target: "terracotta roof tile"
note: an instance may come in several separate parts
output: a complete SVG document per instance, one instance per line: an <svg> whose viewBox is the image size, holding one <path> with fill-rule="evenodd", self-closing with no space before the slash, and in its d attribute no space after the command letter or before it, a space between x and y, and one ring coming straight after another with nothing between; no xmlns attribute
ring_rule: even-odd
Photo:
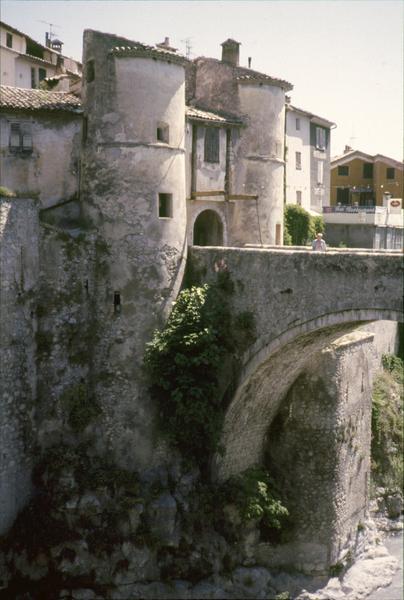
<svg viewBox="0 0 404 600"><path fill-rule="evenodd" d="M289 91L293 89L293 85L286 81L278 78L272 77L266 74L243 67L235 67L235 75L237 80L241 82L266 82L277 86Z"/></svg>
<svg viewBox="0 0 404 600"><path fill-rule="evenodd" d="M134 42L126 46L117 46L108 51L115 56L119 57L126 56L133 56L157 58L161 60L183 64L187 62L187 59L182 55L172 51L158 47L150 46L138 42Z"/></svg>
<svg viewBox="0 0 404 600"><path fill-rule="evenodd" d="M222 111L217 111L207 110L193 106L186 106L186 113L187 117L193 120L196 120L208 122L213 122L219 124L223 123L224 124L243 125L243 120L238 116L233 115L229 113L225 113Z"/></svg>
<svg viewBox="0 0 404 600"><path fill-rule="evenodd" d="M35 110L58 111L63 111L77 113L81 113L81 100L73 94L65 92L56 92L34 89L29 89L6 86L0 86L0 108L3 108L34 111Z"/></svg>

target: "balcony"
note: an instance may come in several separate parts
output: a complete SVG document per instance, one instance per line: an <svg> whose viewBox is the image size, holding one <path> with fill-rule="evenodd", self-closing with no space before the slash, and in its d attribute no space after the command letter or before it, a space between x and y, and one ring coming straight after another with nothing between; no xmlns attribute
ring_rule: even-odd
<svg viewBox="0 0 404 600"><path fill-rule="evenodd" d="M380 226L403 227L403 211L391 212L386 207L376 206L339 205L335 206L323 206L323 215L325 223L340 224L357 224Z"/></svg>

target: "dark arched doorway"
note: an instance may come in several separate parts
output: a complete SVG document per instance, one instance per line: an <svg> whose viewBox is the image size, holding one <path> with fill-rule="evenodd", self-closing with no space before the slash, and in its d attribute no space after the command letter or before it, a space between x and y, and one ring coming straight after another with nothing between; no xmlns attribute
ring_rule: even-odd
<svg viewBox="0 0 404 600"><path fill-rule="evenodd" d="M219 216L214 210L205 210L199 214L194 223L193 238L193 244L199 246L223 246L223 225Z"/></svg>

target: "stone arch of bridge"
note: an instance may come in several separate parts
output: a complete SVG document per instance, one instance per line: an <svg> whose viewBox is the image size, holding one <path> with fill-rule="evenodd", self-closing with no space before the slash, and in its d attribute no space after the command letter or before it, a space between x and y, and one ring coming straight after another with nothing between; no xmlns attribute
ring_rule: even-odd
<svg viewBox="0 0 404 600"><path fill-rule="evenodd" d="M368 322L383 320L403 322L403 314L395 310L363 308L324 314L310 320L289 328L273 339L264 336L258 340L245 356L235 392L226 412L221 442L224 453L215 456L212 462L212 475L214 479L224 480L256 464L262 464L270 426L289 390L312 357L343 335L353 331Z"/></svg>

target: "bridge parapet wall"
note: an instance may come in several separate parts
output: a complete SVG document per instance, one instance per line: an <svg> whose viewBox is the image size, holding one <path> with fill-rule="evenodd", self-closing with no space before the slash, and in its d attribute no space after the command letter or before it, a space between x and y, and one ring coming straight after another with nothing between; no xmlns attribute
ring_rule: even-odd
<svg viewBox="0 0 404 600"><path fill-rule="evenodd" d="M235 285L235 292L232 297L232 310L236 313L250 311L254 314L257 334L257 340L244 354L234 397L227 410L221 442L226 452L214 462L214 475L221 480L263 461L266 432L288 390L312 356L341 336L365 322L377 320L402 320L402 260L399 255L382 253L344 254L265 250L261 249L205 248L193 247L189 253L192 268L200 282L214 281L218 269L226 269ZM244 447L240 453L240 439Z"/></svg>
<svg viewBox="0 0 404 600"><path fill-rule="evenodd" d="M218 268L228 270L237 288L233 300L234 311L253 311L260 338L245 358L245 363L249 362L261 347L273 344L279 339L290 339L299 334L298 329L303 333L326 326L356 321L387 320L403 320L402 282L403 278L403 267L402 256L396 253L370 252L355 253L339 252L315 253L299 249L286 251L252 248L212 248L192 247L190 251L190 259L194 271L198 272L202 280L208 282L213 280Z"/></svg>

